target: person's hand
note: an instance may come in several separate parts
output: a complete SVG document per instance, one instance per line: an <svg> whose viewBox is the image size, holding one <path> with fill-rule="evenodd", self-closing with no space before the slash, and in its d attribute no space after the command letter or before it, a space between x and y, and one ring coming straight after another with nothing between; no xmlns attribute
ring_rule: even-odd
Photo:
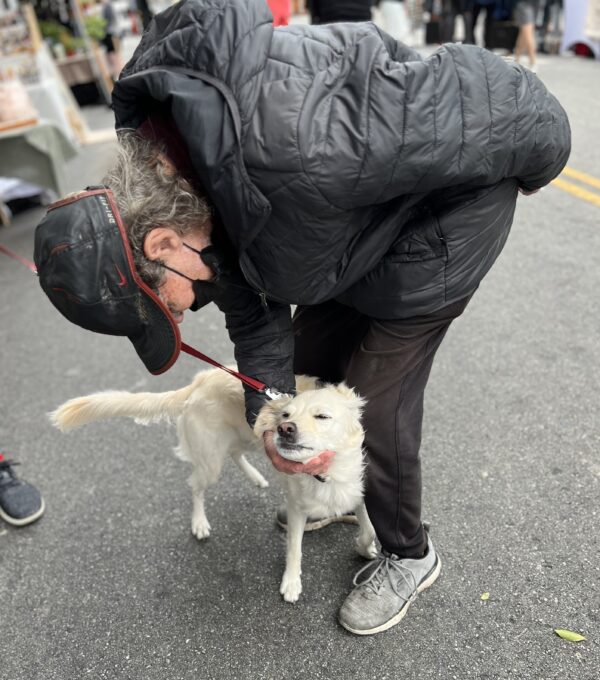
<svg viewBox="0 0 600 680"><path fill-rule="evenodd" d="M335 452L331 451L323 451L317 456L304 463L289 460L281 456L277 450L273 440L274 434L272 431L268 431L263 434L263 441L266 453L275 468L280 472L287 474L291 474L304 473L312 475L322 475L326 474L328 470Z"/></svg>

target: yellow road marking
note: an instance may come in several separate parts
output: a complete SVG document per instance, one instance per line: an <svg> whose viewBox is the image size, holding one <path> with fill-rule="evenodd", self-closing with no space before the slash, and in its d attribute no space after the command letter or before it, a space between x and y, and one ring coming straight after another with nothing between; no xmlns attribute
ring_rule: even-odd
<svg viewBox="0 0 600 680"><path fill-rule="evenodd" d="M565 167L561 174L584 183L596 188L600 188L600 179L580 171L574 169L569 167Z"/></svg>
<svg viewBox="0 0 600 680"><path fill-rule="evenodd" d="M586 201L600 207L600 194L596 194L573 183L557 177L552 183L552 184L582 200Z"/></svg>

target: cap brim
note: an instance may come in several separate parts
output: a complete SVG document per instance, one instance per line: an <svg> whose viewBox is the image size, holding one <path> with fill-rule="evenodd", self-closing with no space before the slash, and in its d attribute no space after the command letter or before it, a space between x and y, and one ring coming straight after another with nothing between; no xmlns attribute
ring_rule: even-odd
<svg viewBox="0 0 600 680"><path fill-rule="evenodd" d="M174 364L179 356L181 348L181 341L179 332L176 324L169 313L154 293L142 289L142 295L143 313L147 322L143 324L138 334L128 336L137 353L149 372L155 375L165 372Z"/></svg>
<svg viewBox="0 0 600 680"><path fill-rule="evenodd" d="M143 307L140 311L141 325L140 333L132 334L128 336L140 358L150 373L158 375L168 370L178 359L181 349L181 338L178 326L165 305L149 286L140 278L135 267L133 256L122 220L112 193L108 192L108 200L115 215L129 266L130 273L141 292L140 301Z"/></svg>

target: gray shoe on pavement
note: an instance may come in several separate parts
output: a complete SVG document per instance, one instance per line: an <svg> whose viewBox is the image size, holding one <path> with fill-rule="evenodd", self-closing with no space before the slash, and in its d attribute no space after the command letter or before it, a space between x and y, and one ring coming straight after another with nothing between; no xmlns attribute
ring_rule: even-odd
<svg viewBox="0 0 600 680"><path fill-rule="evenodd" d="M399 623L418 594L433 584L440 574L441 564L430 539L428 538L427 554L421 559L400 559L395 556L383 554L358 571L353 580L355 586L344 602L338 614L339 623L349 631L358 635L369 635L384 631Z"/></svg>
<svg viewBox="0 0 600 680"><path fill-rule="evenodd" d="M317 517L313 517L309 516L306 523L304 531L307 532L322 528L333 523L345 523L358 525L358 521L356 515L353 513L347 513L339 516ZM287 512L286 505L284 504L278 507L276 519L278 525L283 529L287 531Z"/></svg>
<svg viewBox="0 0 600 680"><path fill-rule="evenodd" d="M14 471L14 466L20 464L12 460L7 460L0 452L0 518L13 526L24 526L37 520L44 512L45 508L44 501L39 492L34 486L18 478Z"/></svg>

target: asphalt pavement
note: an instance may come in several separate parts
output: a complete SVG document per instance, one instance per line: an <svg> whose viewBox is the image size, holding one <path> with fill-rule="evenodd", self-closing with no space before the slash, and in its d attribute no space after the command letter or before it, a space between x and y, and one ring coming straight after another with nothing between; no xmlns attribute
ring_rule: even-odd
<svg viewBox="0 0 600 680"><path fill-rule="evenodd" d="M94 424L65 436L52 428L45 414L70 397L107 389L163 391L185 385L203 365L186 355L163 377L149 376L126 340L95 335L67 323L45 299L34 276L24 267L0 255L0 448L20 460L19 474L42 489L48 507L44 518L28 528L0 527L0 679L5 680L128 680L391 679L597 680L600 676L600 178L600 63L573 58L544 57L539 74L569 112L573 130L573 152L568 167L587 174L562 185L519 200L513 229L505 250L440 349L427 392L422 452L424 471L424 514L443 562L442 578L416 600L402 624L376 637L356 638L337 625L335 615L363 561L353 553L353 526L335 525L304 537L303 594L295 606L283 602L278 592L284 557L284 539L273 518L282 496L274 472L264 458L253 461L272 483L265 491L251 487L232 463L208 494L207 513L214 530L209 540L199 543L190 532L191 495L186 484L189 468L174 457L175 431L162 425L142 427L127 419ZM185 320L183 339L224 363L234 356L218 310L208 308ZM86 148L68 167L72 189L98 182L115 152L113 143ZM44 210L36 209L19 214L11 226L0 229L0 242L27 258L32 256L34 227ZM563 640L552 631L567 628L588 638L579 644Z"/></svg>

